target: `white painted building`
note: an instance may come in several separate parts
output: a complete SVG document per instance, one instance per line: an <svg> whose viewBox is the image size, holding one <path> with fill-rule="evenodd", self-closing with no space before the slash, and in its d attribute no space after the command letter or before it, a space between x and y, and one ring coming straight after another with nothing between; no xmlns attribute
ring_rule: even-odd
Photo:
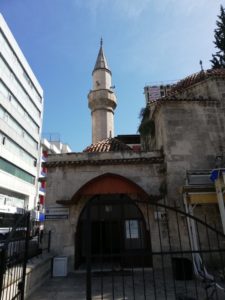
<svg viewBox="0 0 225 300"><path fill-rule="evenodd" d="M0 212L17 212L18 208L33 209L36 207L38 199L38 180L39 170L40 140L42 127L43 105L43 91L4 19L0 13Z"/></svg>
<svg viewBox="0 0 225 300"><path fill-rule="evenodd" d="M72 151L69 145L65 144L58 140L54 141L50 141L45 138L44 137L41 141L41 151L40 164L39 183L38 188L38 192L37 215L36 219L39 221L43 221L44 220L45 208L46 186L47 172L47 168L44 164L46 161L48 156L52 154L54 154L71 153Z"/></svg>

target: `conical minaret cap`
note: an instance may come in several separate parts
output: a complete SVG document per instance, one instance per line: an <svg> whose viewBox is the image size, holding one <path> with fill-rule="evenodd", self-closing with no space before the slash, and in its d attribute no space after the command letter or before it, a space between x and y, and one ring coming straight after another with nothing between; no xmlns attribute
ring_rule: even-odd
<svg viewBox="0 0 225 300"><path fill-rule="evenodd" d="M95 65L94 69L92 73L99 69L107 69L111 74L111 72L108 65L104 52L103 47L103 43L102 38L100 42L100 47L99 51Z"/></svg>

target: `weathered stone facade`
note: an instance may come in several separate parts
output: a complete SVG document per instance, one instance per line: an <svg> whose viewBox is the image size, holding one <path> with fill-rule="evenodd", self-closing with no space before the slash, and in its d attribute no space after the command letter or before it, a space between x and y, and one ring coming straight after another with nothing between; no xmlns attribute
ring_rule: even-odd
<svg viewBox="0 0 225 300"><path fill-rule="evenodd" d="M125 149L124 146L114 152L111 148L110 139L105 140L101 147L93 145L87 148L91 151L97 149L104 152L89 152L54 155L50 156L47 163L48 171L46 199L46 207L52 207L56 206L69 208L69 214L68 219L53 219L45 221L45 228L52 231L52 242L51 249L57 255L65 255L69 257L69 270L73 270L76 260L77 243L81 242L77 237L80 220L82 213L92 197L98 195L120 195L125 194L134 202L141 214L145 224L146 234L150 236L150 247L153 252L171 250L171 243L174 250L190 249L190 245L187 220L182 214L178 215L173 209L166 211L166 218L159 221L155 213L160 212L164 213L166 208L158 207L156 203L166 204L184 210L183 188L186 180L186 174L187 170L212 169L215 163L215 157L223 152L225 136L225 116L224 112L225 92L225 72L221 74L207 76L202 73L184 84L178 85L179 89L175 89L169 97L161 99L150 105L150 117L154 122L155 126L154 135L149 137L150 151L137 153ZM213 224L218 223L219 217L217 206L213 204L207 204L202 207L197 207L194 214L199 216L204 220L205 215L209 215L207 221ZM113 186L102 185L94 181L101 177L109 176L109 182L116 175L122 182L127 180L132 192L121 190L120 184ZM155 266L160 264L161 256L155 256ZM201 236L205 235L205 227L199 229ZM167 257L165 264L171 264L171 257ZM146 195L148 200L148 205L142 201Z"/></svg>
<svg viewBox="0 0 225 300"><path fill-rule="evenodd" d="M114 137L114 111L117 105L116 99L116 95L114 93L112 85L112 74L109 68L103 49L101 39L101 44L97 59L92 75L93 86L88 95L88 105L91 111L92 121L92 143L94 144L102 140L110 137Z"/></svg>
<svg viewBox="0 0 225 300"><path fill-rule="evenodd" d="M155 123L155 135L149 139L150 148L163 148L163 152L165 156L166 174L167 196L168 201L172 206L175 202L177 206L183 206L182 188L185 184L187 170L202 170L207 169L212 170L215 166L215 159L217 155L223 155L224 150L225 132L225 72L220 71L220 74L214 75L210 77L203 76L199 79L197 74L194 79L198 82L193 83L191 76L179 84L177 89L175 88L171 95L156 102L150 105L151 114L151 118ZM211 219L212 223L216 220ZM211 209L211 205L209 205L209 210Z"/></svg>
<svg viewBox="0 0 225 300"><path fill-rule="evenodd" d="M75 153L55 155L51 155L48 159L48 172L46 198L46 206L51 207L60 206L61 202L65 207L69 207L69 218L65 220L45 220L45 228L52 231L52 240L51 249L57 255L65 255L69 257L69 266L70 270L74 268L75 248L75 238L78 220L83 209L93 195L78 198L78 201L74 200L74 195L87 183L101 175L108 174L118 175L125 178L138 185L146 194L155 196L160 198L160 187L163 181L164 176L161 171L164 165L162 153L159 150L146 153L120 152L96 153ZM140 205L140 209L146 219L147 217L144 206ZM138 199L139 195L130 195L131 198ZM117 186L114 193L117 194ZM150 221L146 221L146 225Z"/></svg>

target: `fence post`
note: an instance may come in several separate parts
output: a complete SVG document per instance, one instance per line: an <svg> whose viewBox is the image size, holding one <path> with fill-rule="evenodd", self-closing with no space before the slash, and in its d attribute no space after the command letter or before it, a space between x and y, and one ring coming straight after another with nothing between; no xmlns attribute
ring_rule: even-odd
<svg viewBox="0 0 225 300"><path fill-rule="evenodd" d="M85 226L86 246L86 300L91 300L92 298L92 290L91 283L92 285L91 278L91 211L90 213L91 207L91 202L89 202L87 207L86 222Z"/></svg>
<svg viewBox="0 0 225 300"><path fill-rule="evenodd" d="M49 230L48 235L48 249L47 247L48 250L48 254L50 252L51 242L51 230Z"/></svg>
<svg viewBox="0 0 225 300"><path fill-rule="evenodd" d="M3 281L4 275L6 268L5 263L6 265L6 251L4 247L4 245L0 251L0 300L1 298L1 297L3 289Z"/></svg>
<svg viewBox="0 0 225 300"><path fill-rule="evenodd" d="M26 275L26 268L28 257L29 242L30 234L30 213L27 213L26 216L26 232L25 245L25 249L23 265L23 271L22 282L19 288L21 292L21 300L24 300L25 285Z"/></svg>

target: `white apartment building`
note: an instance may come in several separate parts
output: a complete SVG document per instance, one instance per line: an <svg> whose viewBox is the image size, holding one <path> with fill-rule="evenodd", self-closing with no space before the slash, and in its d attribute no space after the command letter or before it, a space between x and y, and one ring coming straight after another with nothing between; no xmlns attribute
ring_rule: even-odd
<svg viewBox="0 0 225 300"><path fill-rule="evenodd" d="M146 102L146 106L149 102L156 101L158 99L159 99L166 96L173 86L174 85L169 84L165 85L161 84L163 85L147 85L144 87L144 91Z"/></svg>
<svg viewBox="0 0 225 300"><path fill-rule="evenodd" d="M42 126L43 104L43 91L23 54L5 21L0 13L0 212L19 212L20 209L35 209L38 201L38 186L40 147L40 141Z"/></svg>
<svg viewBox="0 0 225 300"><path fill-rule="evenodd" d="M45 138L44 137L41 141L41 147L40 168L39 178L38 197L38 203L37 207L36 220L39 221L44 221L45 215L45 207L46 187L47 168L44 164L47 160L48 156L52 154L56 154L71 153L72 151L68 144L64 144L58 140L54 141L50 141Z"/></svg>

